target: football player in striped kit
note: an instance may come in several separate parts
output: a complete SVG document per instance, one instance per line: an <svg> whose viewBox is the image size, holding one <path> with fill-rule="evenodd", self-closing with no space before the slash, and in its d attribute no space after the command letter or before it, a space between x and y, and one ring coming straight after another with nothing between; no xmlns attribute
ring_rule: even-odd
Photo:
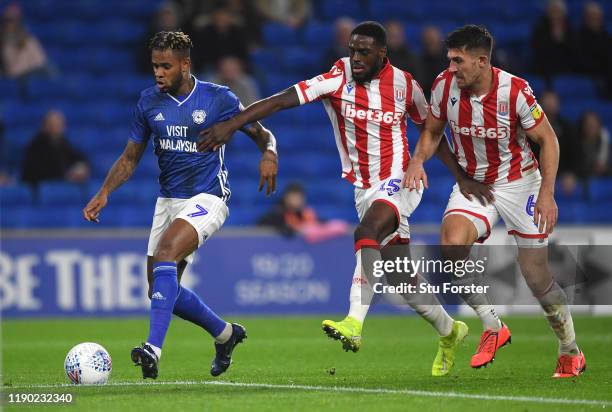
<svg viewBox="0 0 612 412"><path fill-rule="evenodd" d="M518 261L525 280L539 302L559 342L558 361L553 377L571 377L580 375L586 368L584 355L578 348L567 298L563 290L555 281L548 267L547 240L557 221L557 207L554 197L554 186L559 160L559 148L556 136L527 81L490 65L493 38L485 27L468 25L453 31L447 38L449 68L439 75L432 86L430 111L406 173L405 186L417 192L429 184L422 164L440 150L449 150L442 137L446 124L451 128L453 152L460 169L452 169L457 179L471 178L490 186L494 194L481 202L464 192L458 183L453 189L442 221L441 238L443 254L452 259L465 259L472 244L486 240L492 227L502 217L509 235L513 235L518 245ZM462 296L481 318L484 328L478 348L471 361L471 367L479 368L493 361L498 348L511 341L509 328L501 322L485 295L475 293ZM527 137L541 146L540 164L532 153Z"/></svg>
<svg viewBox="0 0 612 412"><path fill-rule="evenodd" d="M277 94L254 103L228 121L216 124L203 132L199 150L218 149L243 125L266 117L277 111L321 100L331 121L342 165L342 177L354 185L356 206L360 222L354 233L355 243L356 265L350 293L350 309L347 317L341 321L324 320L322 326L328 336L341 341L345 350L357 352L361 345L362 326L372 299L373 263L382 259L392 259L397 250L392 245L407 245L410 236L408 219L421 200L422 191L410 191L400 186L410 158L406 133L408 118L418 126L423 125L429 107L419 85L410 74L391 65L386 55L386 31L379 23L370 21L358 24L352 32L348 47L350 56L338 60L328 72L301 82ZM453 367L456 349L468 333L467 325L450 318L433 293L405 296L408 304L435 328L440 336L438 350L432 369L433 376L446 376ZM456 165L448 152L449 163ZM417 275L418 282L425 281Z"/></svg>

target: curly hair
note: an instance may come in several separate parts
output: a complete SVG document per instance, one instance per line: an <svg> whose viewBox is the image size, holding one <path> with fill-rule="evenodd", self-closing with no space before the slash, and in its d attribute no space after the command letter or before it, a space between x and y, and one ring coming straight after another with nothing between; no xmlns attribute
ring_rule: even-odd
<svg viewBox="0 0 612 412"><path fill-rule="evenodd" d="M149 46L149 50L163 50L170 49L177 52L184 53L188 57L190 54L190 50L193 46L192 42L189 36L181 31L160 31L154 35L150 41Z"/></svg>

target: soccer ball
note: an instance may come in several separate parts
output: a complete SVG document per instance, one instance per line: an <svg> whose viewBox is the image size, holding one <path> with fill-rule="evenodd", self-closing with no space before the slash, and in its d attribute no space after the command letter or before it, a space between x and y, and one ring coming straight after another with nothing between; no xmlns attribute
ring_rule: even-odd
<svg viewBox="0 0 612 412"><path fill-rule="evenodd" d="M104 384L108 381L112 368L112 360L107 350L99 344L88 342L78 344L71 349L66 356L64 365L66 375L72 383L89 385L98 384Z"/></svg>

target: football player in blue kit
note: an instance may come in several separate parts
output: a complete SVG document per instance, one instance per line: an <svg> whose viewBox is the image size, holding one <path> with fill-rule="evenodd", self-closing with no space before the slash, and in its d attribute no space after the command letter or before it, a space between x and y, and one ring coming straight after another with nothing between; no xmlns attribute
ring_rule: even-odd
<svg viewBox="0 0 612 412"><path fill-rule="evenodd" d="M156 378L164 340L173 314L202 327L214 338L216 353L210 372L215 377L225 372L230 365L233 349L246 338L245 328L239 324L226 322L214 312L192 291L180 285L180 278L187 264L192 261L192 253L219 229L228 216L227 202L231 194L228 182L228 172L224 163L224 150L197 152L197 143L200 131L239 113L242 107L236 96L226 87L197 80L191 73L190 51L193 46L188 35L178 32L158 32L150 42L152 62L156 85L143 91L137 104L127 145L108 173L100 189L82 211L86 220L97 222L101 211L107 204L109 195L131 176L150 140L158 157L160 192L157 201L148 246L148 280L151 303L149 336L146 342L131 351L132 362L141 367L144 378ZM257 145L263 154L259 165L260 175L259 190L266 186L266 196L275 190L278 163L275 139L271 132L256 122L242 129Z"/></svg>

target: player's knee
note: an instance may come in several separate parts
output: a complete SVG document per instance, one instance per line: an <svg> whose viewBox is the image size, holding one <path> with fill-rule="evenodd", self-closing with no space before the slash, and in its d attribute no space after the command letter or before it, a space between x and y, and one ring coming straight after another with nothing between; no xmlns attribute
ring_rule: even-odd
<svg viewBox="0 0 612 412"><path fill-rule="evenodd" d="M379 241L378 231L379 231L375 224L365 222L361 222L357 227L354 232L354 241L356 242L365 239L370 239L374 240Z"/></svg>
<svg viewBox="0 0 612 412"><path fill-rule="evenodd" d="M463 246L469 244L466 234L461 232L462 231L454 230L448 227L443 227L441 231L441 244L444 246Z"/></svg>
<svg viewBox="0 0 612 412"><path fill-rule="evenodd" d="M536 256L532 256L528 257L518 257L519 265L524 278L531 291L537 296L541 294L546 288L548 288L553 278L546 261Z"/></svg>
<svg viewBox="0 0 612 412"><path fill-rule="evenodd" d="M160 243L157 248L154 254L154 262L178 262L178 254L174 247L172 243Z"/></svg>

